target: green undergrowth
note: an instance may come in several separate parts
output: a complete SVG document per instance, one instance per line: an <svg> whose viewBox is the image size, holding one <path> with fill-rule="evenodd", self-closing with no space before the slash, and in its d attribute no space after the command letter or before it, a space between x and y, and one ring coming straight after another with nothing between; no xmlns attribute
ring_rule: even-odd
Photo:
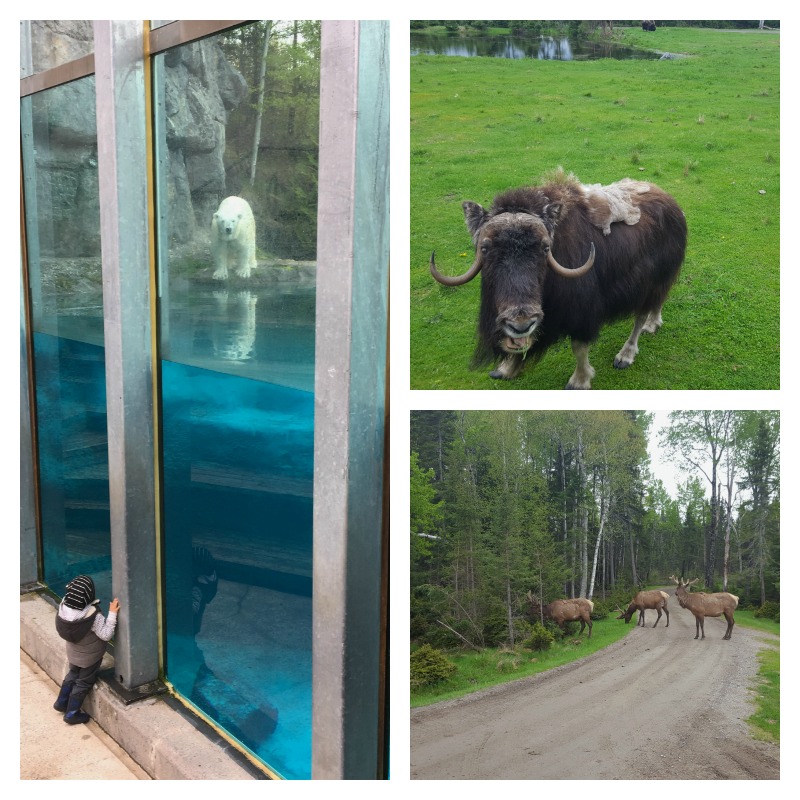
<svg viewBox="0 0 800 800"><path fill-rule="evenodd" d="M776 622L772 619L755 617L753 610L745 610L738 607L734 613L735 625L759 630L780 636L780 623Z"/></svg>
<svg viewBox="0 0 800 800"><path fill-rule="evenodd" d="M481 652L469 650L447 651L447 659L458 668L449 678L435 685L411 691L411 707L418 707L445 700L457 698L479 690L537 674L587 656L622 638L634 628L635 616L630 626L611 618L594 621L591 640L586 637L587 630L582 636L573 635L555 642L549 650L535 652L518 647L513 650L506 648L487 648Z"/></svg>
<svg viewBox="0 0 800 800"><path fill-rule="evenodd" d="M442 273L464 273L475 255L462 217L461 202L469 199L487 206L501 190L532 183L559 165L586 183L610 183L626 176L656 183L674 196L687 214L689 242L683 271L664 308L664 326L655 336L643 334L636 363L628 370L614 370L613 358L630 333L630 320L606 327L589 353L597 372L594 389L779 389L779 233L780 123L779 35L775 33L662 28L654 34L628 28L622 43L686 55L682 59L566 62L414 55L411 60L410 191L411 388L420 389L562 389L575 366L568 341L553 347L538 364L529 364L515 382L490 380L487 369L470 370L481 278L461 287L443 287L432 280L427 267L432 250Z"/></svg>
<svg viewBox="0 0 800 800"><path fill-rule="evenodd" d="M780 652L778 647L768 647L760 652L758 656L760 664L759 672L755 682L754 691L757 710L748 720L755 738L765 741L779 743L780 739Z"/></svg>

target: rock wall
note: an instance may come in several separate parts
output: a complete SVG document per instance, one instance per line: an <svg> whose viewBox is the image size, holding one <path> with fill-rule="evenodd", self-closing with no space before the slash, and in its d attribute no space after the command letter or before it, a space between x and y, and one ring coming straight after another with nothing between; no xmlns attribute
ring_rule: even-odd
<svg viewBox="0 0 800 800"><path fill-rule="evenodd" d="M211 38L169 50L158 58L163 60L163 79L154 99L155 110L162 115L167 147L156 186L166 191L169 245L207 244L208 224L220 200L227 195L224 162L228 114L246 97L247 87L243 76L227 62L221 49ZM99 212L94 77L89 77L31 96L29 107L23 103L23 158L36 160L29 165L35 173L39 241L42 257L79 257L99 255ZM86 21L37 21L31 24L33 62L36 71L63 63L91 51L91 23Z"/></svg>

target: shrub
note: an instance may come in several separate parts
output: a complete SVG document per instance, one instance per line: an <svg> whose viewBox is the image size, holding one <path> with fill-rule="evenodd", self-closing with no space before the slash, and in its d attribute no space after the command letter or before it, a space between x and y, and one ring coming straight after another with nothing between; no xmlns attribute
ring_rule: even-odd
<svg viewBox="0 0 800 800"><path fill-rule="evenodd" d="M555 638L551 632L539 622L536 622L533 627L531 635L523 644L523 646L534 651L540 651L549 649Z"/></svg>
<svg viewBox="0 0 800 800"><path fill-rule="evenodd" d="M767 601L754 611L754 617L759 618L766 618L778 621L779 619L779 603L774 601Z"/></svg>
<svg viewBox="0 0 800 800"><path fill-rule="evenodd" d="M508 641L509 635L508 620L504 612L499 611L491 613L484 619L483 624L482 631L484 643L488 646L498 646Z"/></svg>
<svg viewBox="0 0 800 800"><path fill-rule="evenodd" d="M516 671L520 668L522 661L519 655L515 653L503 653L499 658L496 665L497 671L501 673L512 673Z"/></svg>
<svg viewBox="0 0 800 800"><path fill-rule="evenodd" d="M448 679L457 669L456 665L450 662L442 652L434 649L426 643L412 654L410 660L410 680L412 689L433 685Z"/></svg>

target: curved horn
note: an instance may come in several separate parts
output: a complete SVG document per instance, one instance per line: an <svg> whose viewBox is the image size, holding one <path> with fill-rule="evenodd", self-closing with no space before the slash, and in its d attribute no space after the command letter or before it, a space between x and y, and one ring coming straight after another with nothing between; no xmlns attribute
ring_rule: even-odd
<svg viewBox="0 0 800 800"><path fill-rule="evenodd" d="M474 278L478 273L482 267L481 254L477 252L475 260L467 272L459 276L445 276L440 274L437 269L435 264L434 253L432 253L429 264L431 273L435 280L444 285L449 286L457 286L465 284Z"/></svg>
<svg viewBox="0 0 800 800"><path fill-rule="evenodd" d="M574 269L568 269L560 265L553 256L551 251L548 249L547 257L548 263L553 270L558 274L566 278L577 278L583 276L592 268L595 257L595 250L594 243L590 243L590 253L588 259L581 267Z"/></svg>

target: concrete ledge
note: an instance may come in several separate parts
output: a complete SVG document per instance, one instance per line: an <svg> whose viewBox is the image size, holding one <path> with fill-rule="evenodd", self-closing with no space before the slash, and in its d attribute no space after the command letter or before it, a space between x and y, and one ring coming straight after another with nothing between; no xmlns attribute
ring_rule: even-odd
<svg viewBox="0 0 800 800"><path fill-rule="evenodd" d="M128 704L103 681L98 681L85 702L84 708L108 735L112 738L154 779L170 780L243 780L266 779L267 775L248 762L244 756L220 737L200 718L179 710L175 700L165 695L149 698ZM63 642L55 630L56 609L36 592L20 596L20 647L59 685L68 669ZM108 653L104 658L103 669L114 664Z"/></svg>

